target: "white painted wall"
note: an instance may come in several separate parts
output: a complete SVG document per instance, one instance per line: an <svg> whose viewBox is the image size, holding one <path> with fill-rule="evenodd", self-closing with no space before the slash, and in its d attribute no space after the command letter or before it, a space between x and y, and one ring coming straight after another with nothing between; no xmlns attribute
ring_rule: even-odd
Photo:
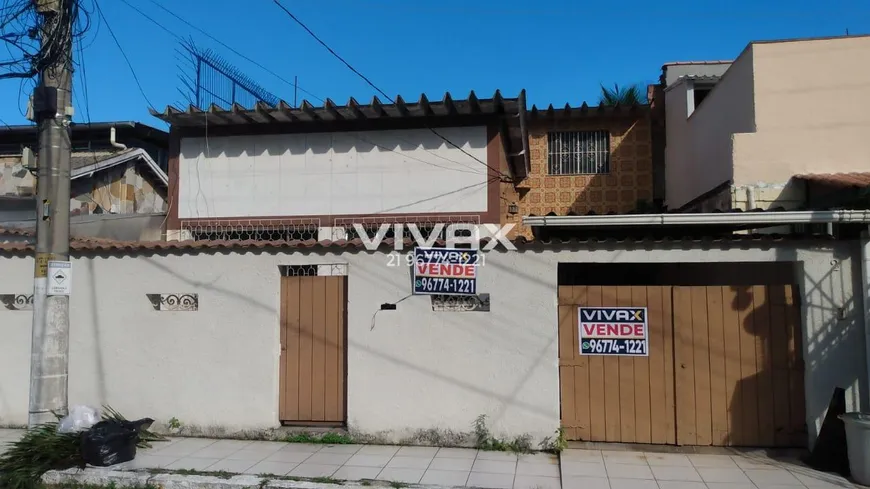
<svg viewBox="0 0 870 489"><path fill-rule="evenodd" d="M487 208L487 167L474 159L486 162L486 128L482 127L438 128L439 133L460 147L468 154L447 143L427 129L410 130L219 137L182 139L179 161L179 218L252 217L367 214L380 213L395 214L448 212L485 212Z"/></svg>
<svg viewBox="0 0 870 489"><path fill-rule="evenodd" d="M780 246L701 247L678 244L655 253L637 246L488 253L480 277L479 291L491 293L491 313L434 313L427 298L412 297L401 302L396 310L375 313L383 302L394 302L409 294L410 278L407 267L388 267L388 255L362 252L235 253L160 256L79 258L74 260L70 377L71 403L110 404L130 417L148 416L165 421L174 416L187 425L221 426L231 430L277 426L279 335L279 264L348 263L348 415L351 428L399 440L417 431L437 428L468 432L475 417L487 413L495 433L515 436L528 433L539 439L554 433L559 424L556 267L559 262L639 263L643 262L799 261L798 281L803 294L807 416L811 437L817 433L834 386L847 388L847 409L868 408L859 263L856 243L840 243L835 249ZM29 365L30 313L0 310L0 426L26 423ZM0 258L1 294L31 290L32 259L4 256ZM156 312L148 302L145 293L199 293L199 312ZM845 320L836 319L842 307Z"/></svg>
<svg viewBox="0 0 870 489"><path fill-rule="evenodd" d="M666 94L666 203L670 208L677 209L703 194L732 179L735 171L732 156L732 136L755 131L753 79L753 52L751 47L745 50L730 66L722 78L698 107L694 107L693 81L684 80L669 88Z"/></svg>

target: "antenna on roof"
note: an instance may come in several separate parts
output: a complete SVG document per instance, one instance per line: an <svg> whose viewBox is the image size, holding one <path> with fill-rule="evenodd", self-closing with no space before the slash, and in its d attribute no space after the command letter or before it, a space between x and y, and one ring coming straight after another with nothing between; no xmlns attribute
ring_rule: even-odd
<svg viewBox="0 0 870 489"><path fill-rule="evenodd" d="M196 47L192 40L181 42L181 48L176 50L178 57L179 79L182 85L178 89L185 101L175 105L181 110L185 110L189 104L205 111L213 104L225 108L230 108L235 103L247 108L252 108L259 102L264 102L272 106L279 104L278 97L267 91L235 67L209 49L203 50Z"/></svg>

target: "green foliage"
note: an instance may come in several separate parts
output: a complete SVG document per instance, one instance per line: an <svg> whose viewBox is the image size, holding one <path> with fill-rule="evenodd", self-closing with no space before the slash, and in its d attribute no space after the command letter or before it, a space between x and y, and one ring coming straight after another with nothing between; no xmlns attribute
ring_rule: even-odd
<svg viewBox="0 0 870 489"><path fill-rule="evenodd" d="M397 489L399 489L404 488L408 486L408 484L400 482L395 481L391 481L389 484L392 488Z"/></svg>
<svg viewBox="0 0 870 489"><path fill-rule="evenodd" d="M329 432L321 435L317 435L306 432L302 432L287 437L284 441L290 443L331 444L329 445L350 444L354 443L354 441L350 436L340 433Z"/></svg>
<svg viewBox="0 0 870 489"><path fill-rule="evenodd" d="M20 440L11 444L9 449L0 456L0 489L37 489L41 487L40 479L45 472L52 470L63 470L75 467L84 467L80 449L82 433L57 433L60 416L56 415L57 421L46 423L28 430ZM141 430L138 448L150 448L150 442L165 439L146 430ZM127 421L122 415L110 407L106 405L103 409L103 420Z"/></svg>
<svg viewBox="0 0 870 489"><path fill-rule="evenodd" d="M480 415L474 421L473 428L477 449L492 451L507 451L521 453L528 453L532 452L532 440L530 435L522 435L511 440L500 439L493 436L490 432L486 424L486 415Z"/></svg>
<svg viewBox="0 0 870 489"><path fill-rule="evenodd" d="M542 441L540 445L542 450L548 451L553 453L558 454L565 450L568 446L568 442L565 438L565 429L560 427L555 433L556 434L555 438L548 437Z"/></svg>
<svg viewBox="0 0 870 489"><path fill-rule="evenodd" d="M181 422L176 417L172 417L168 422L168 428L172 430L177 430L181 428L183 426Z"/></svg>
<svg viewBox="0 0 870 489"><path fill-rule="evenodd" d="M38 489L40 479L45 472L52 470L64 470L68 468L84 465L80 455L80 434L61 434L57 432L58 422L51 422L36 427L27 431L21 439L13 444L4 454L0 455L0 487L7 489Z"/></svg>
<svg viewBox="0 0 870 489"><path fill-rule="evenodd" d="M601 84L601 93L599 99L599 104L609 106L641 105L647 103L647 98L644 91L640 85L632 85L621 87L615 83L613 89L610 89Z"/></svg>

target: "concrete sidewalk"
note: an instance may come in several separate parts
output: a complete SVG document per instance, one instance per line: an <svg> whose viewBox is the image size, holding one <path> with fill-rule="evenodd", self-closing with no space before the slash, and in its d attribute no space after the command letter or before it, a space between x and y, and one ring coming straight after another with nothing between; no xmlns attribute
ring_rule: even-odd
<svg viewBox="0 0 870 489"><path fill-rule="evenodd" d="M512 453L479 451L475 449L370 445L330 445L300 444L260 441L216 440L188 438L153 444L154 448L140 453L134 461L114 467L120 469L158 468L172 470L184 469L211 472L224 472L256 475L263 474L284 475L306 478L330 477L334 479L354 481L369 479L416 484L481 487L497 489L560 489L558 457L548 454L517 455Z"/></svg>
<svg viewBox="0 0 870 489"><path fill-rule="evenodd" d="M110 468L115 471L146 469L181 470L238 474L286 476L314 479L321 478L350 481L372 480L452 487L474 487L490 489L831 489L848 489L860 487L837 475L818 472L795 460L774 460L761 451L711 455L703 454L645 453L640 451L579 449L564 450L560 457L544 453L523 455L458 448L408 447L373 445L330 445L192 438L176 438L166 442L155 443L152 449L140 451L134 461ZM4 442L17 440L22 432L18 430L0 430L0 453Z"/></svg>

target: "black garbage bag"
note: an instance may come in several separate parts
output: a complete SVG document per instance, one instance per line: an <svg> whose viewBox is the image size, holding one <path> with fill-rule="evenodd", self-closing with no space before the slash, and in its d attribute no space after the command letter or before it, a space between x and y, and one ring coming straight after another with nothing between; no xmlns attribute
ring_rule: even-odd
<svg viewBox="0 0 870 489"><path fill-rule="evenodd" d="M106 467L126 462L134 459L136 455L137 445L140 441L140 430L149 428L153 421L150 417L133 422L110 419L98 422L82 435L81 446L81 455L84 463L94 466Z"/></svg>

